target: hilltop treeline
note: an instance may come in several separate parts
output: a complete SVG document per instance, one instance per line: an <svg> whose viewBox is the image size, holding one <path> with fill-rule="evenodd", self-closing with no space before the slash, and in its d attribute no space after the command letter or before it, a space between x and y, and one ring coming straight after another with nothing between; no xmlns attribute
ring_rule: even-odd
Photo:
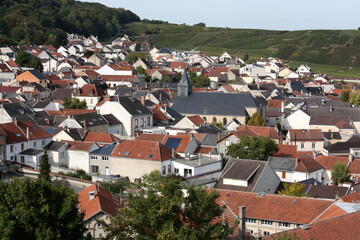
<svg viewBox="0 0 360 240"><path fill-rule="evenodd" d="M131 22L140 21L139 17L130 11L122 8L110 8L98 3L90 3L71 0L2 0L0 3L0 45L25 44L51 44L57 46L66 43L66 32L72 33L76 33L87 36L92 35L98 36L102 40L109 39L117 34L122 24Z"/></svg>

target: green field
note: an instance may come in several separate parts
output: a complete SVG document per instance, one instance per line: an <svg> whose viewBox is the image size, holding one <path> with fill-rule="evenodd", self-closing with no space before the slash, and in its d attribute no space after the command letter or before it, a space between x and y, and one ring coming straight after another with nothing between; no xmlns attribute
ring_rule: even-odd
<svg viewBox="0 0 360 240"><path fill-rule="evenodd" d="M140 22L123 25L122 31L131 36L138 41L145 40L152 42L157 47L173 47L177 49L188 50L196 49L211 55L220 55L223 51L227 51L232 55L236 55L242 57L247 53L251 58L266 57L271 56L294 62L291 64L306 63L317 72L327 73L343 77L355 77L360 76L360 31L356 30L314 30L292 31L277 31L253 29L238 29L207 27L197 27L184 25L168 24L152 24ZM145 34L145 31L151 29L157 29L157 34Z"/></svg>

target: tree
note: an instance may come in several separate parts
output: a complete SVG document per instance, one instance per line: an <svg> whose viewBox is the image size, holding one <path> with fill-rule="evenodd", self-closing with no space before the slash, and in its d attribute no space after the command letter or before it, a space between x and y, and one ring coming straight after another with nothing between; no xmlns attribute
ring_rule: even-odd
<svg viewBox="0 0 360 240"><path fill-rule="evenodd" d="M213 122L209 124L215 126L217 127L221 130L226 130L221 122Z"/></svg>
<svg viewBox="0 0 360 240"><path fill-rule="evenodd" d="M347 91L342 92L341 97L340 96L341 101L345 102L349 102L350 92L350 90L345 90Z"/></svg>
<svg viewBox="0 0 360 240"><path fill-rule="evenodd" d="M148 61L152 59L151 58L149 54L144 52L133 52L131 53L127 55L126 54L125 60L131 63L132 64L134 63L140 58L144 59Z"/></svg>
<svg viewBox="0 0 360 240"><path fill-rule="evenodd" d="M204 27L206 26L206 24L202 22L200 22L198 23L193 25L193 26L197 26Z"/></svg>
<svg viewBox="0 0 360 240"><path fill-rule="evenodd" d="M210 79L207 77L203 75L199 75L199 76L194 77L189 80L197 87L206 87L210 86Z"/></svg>
<svg viewBox="0 0 360 240"><path fill-rule="evenodd" d="M241 135L239 143L231 144L227 149L227 155L228 155L234 158L250 159L259 160L268 160L269 156L278 151L278 148L276 142L269 138L263 136L249 137L246 135Z"/></svg>
<svg viewBox="0 0 360 240"><path fill-rule="evenodd" d="M247 54L245 54L243 61L246 62L248 61L249 57L249 55Z"/></svg>
<svg viewBox="0 0 360 240"><path fill-rule="evenodd" d="M345 163L338 161L339 162L335 163L333 168L331 172L332 179L337 186L340 183L342 183L350 181L350 178L349 169L346 163Z"/></svg>
<svg viewBox="0 0 360 240"><path fill-rule="evenodd" d="M219 206L216 201L220 194L214 190L209 192L204 188L195 188L194 186L186 187L187 195L185 196L182 190L181 183L181 178L175 176L166 177L162 177L158 171L154 171L143 177L143 182L138 187L139 190L137 194L130 194L126 208L121 209L114 219L112 218L110 224L105 224L105 228L109 234L106 238L119 239L195 239L225 239L233 230L233 228L227 228L223 223L213 223L214 219L219 217L223 214L224 208Z"/></svg>
<svg viewBox="0 0 360 240"><path fill-rule="evenodd" d="M38 176L39 179L43 179L43 180L48 182L51 183L51 179L50 175L51 169L51 165L49 164L47 150L45 149L43 154L40 158L39 165L40 172Z"/></svg>
<svg viewBox="0 0 360 240"><path fill-rule="evenodd" d="M348 102L349 102L353 105L358 106L360 105L360 92L358 91L352 91L352 93L351 91L349 95Z"/></svg>
<svg viewBox="0 0 360 240"><path fill-rule="evenodd" d="M110 182L101 182L101 187L102 187L107 190L116 194L120 194L121 192L127 188L130 183L131 182L129 182L122 180L116 180L118 181Z"/></svg>
<svg viewBox="0 0 360 240"><path fill-rule="evenodd" d="M277 192L281 195L291 196L300 197L304 197L306 194L304 187L304 185L297 182L296 182L289 185L288 183L284 183L284 189L283 189Z"/></svg>
<svg viewBox="0 0 360 240"><path fill-rule="evenodd" d="M33 68L41 72L43 71L43 66L41 62L40 58L33 56L28 65L28 67Z"/></svg>
<svg viewBox="0 0 360 240"><path fill-rule="evenodd" d="M17 54L15 61L19 64L24 67L28 67L36 69L42 72L43 68L43 66L40 59L37 57L33 56L29 53L23 48L20 48Z"/></svg>
<svg viewBox="0 0 360 240"><path fill-rule="evenodd" d="M10 183L0 182L0 238L17 240L24 239L44 239L48 240L57 239L68 239L72 240L83 239L83 235L85 231L82 221L84 215L78 211L77 205L78 203L78 196L75 192L64 185L56 187L50 183L40 179L34 180L26 178L22 179L14 178Z"/></svg>
<svg viewBox="0 0 360 240"><path fill-rule="evenodd" d="M85 100L81 101L78 99L74 98L68 99L70 98L64 98L63 103L64 107L68 109L86 109L87 107L86 101Z"/></svg>
<svg viewBox="0 0 360 240"><path fill-rule="evenodd" d="M247 125L252 126L265 126L265 121L261 115L260 113L254 113L249 120L247 124Z"/></svg>

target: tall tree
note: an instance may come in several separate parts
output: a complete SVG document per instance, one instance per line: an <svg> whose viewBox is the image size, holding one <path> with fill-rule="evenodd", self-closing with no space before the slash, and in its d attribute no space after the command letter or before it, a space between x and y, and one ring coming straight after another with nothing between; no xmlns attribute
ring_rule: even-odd
<svg viewBox="0 0 360 240"><path fill-rule="evenodd" d="M346 163L345 163L338 161L339 162L335 163L333 168L331 172L332 179L337 186L339 183L343 183L351 180L350 179L349 169Z"/></svg>
<svg viewBox="0 0 360 240"><path fill-rule="evenodd" d="M187 188L187 196L184 195L181 186L181 179L177 177L162 177L157 170L143 177L144 181L139 187L139 192L135 195L130 193L127 207L123 209L112 219L110 224L104 226L109 233L108 238L125 239L195 239L225 239L234 229L228 228L220 222L213 224L213 220L222 215L224 209L217 204L216 200L219 196L218 192L212 191L208 193L205 188L196 188L192 186Z"/></svg>
<svg viewBox="0 0 360 240"><path fill-rule="evenodd" d="M306 194L303 184L298 184L300 183L296 182L290 185L287 183L284 184L284 189L283 189L277 192L281 195L291 196L300 197L304 197Z"/></svg>
<svg viewBox="0 0 360 240"><path fill-rule="evenodd" d="M342 91L340 99L344 102L349 102L350 92L350 90L347 90L343 92Z"/></svg>
<svg viewBox="0 0 360 240"><path fill-rule="evenodd" d="M51 179L50 174L51 170L51 166L48 160L48 154L46 149L45 149L43 154L40 158L39 165L40 172L38 176L39 179L42 179L50 183L51 183Z"/></svg>
<svg viewBox="0 0 360 240"><path fill-rule="evenodd" d="M68 99L70 98L64 98L63 103L64 107L68 109L86 109L87 107L86 101L85 100L81 101L78 99L74 98Z"/></svg>
<svg viewBox="0 0 360 240"><path fill-rule="evenodd" d="M78 201L78 195L72 190L65 186L56 187L46 181L38 180L32 180L27 178L23 179L14 178L10 183L0 182L0 239L10 239L14 240L27 239L41 239L50 240L61 239L78 240L82 239L85 229L82 222L84 214L80 214L77 207Z"/></svg>
<svg viewBox="0 0 360 240"><path fill-rule="evenodd" d="M265 121L263 117L262 117L260 113L254 113L249 120L247 124L247 125L252 126L265 126Z"/></svg>
<svg viewBox="0 0 360 240"><path fill-rule="evenodd" d="M249 137L244 135L240 137L240 142L235 144L231 144L227 149L227 155L236 158L248 159L259 160L267 160L270 155L278 151L278 148L276 142L269 138L263 136Z"/></svg>

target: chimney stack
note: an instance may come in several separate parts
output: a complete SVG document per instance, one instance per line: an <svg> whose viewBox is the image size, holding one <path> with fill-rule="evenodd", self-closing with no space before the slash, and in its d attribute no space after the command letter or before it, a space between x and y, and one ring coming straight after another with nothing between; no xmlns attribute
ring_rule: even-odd
<svg viewBox="0 0 360 240"><path fill-rule="evenodd" d="M245 240L246 238L245 232L246 230L245 231L246 215L246 206L239 206L239 227L241 231L239 232L240 236L239 235L240 239Z"/></svg>
<svg viewBox="0 0 360 240"><path fill-rule="evenodd" d="M354 158L353 154L351 153L349 154L348 163L348 168L352 162Z"/></svg>
<svg viewBox="0 0 360 240"><path fill-rule="evenodd" d="M176 157L176 153L175 148L172 148L172 155L174 159Z"/></svg>
<svg viewBox="0 0 360 240"><path fill-rule="evenodd" d="M282 101L281 104L281 112L284 113L284 101Z"/></svg>
<svg viewBox="0 0 360 240"><path fill-rule="evenodd" d="M90 201L95 198L95 191L90 191L89 194L89 201Z"/></svg>
<svg viewBox="0 0 360 240"><path fill-rule="evenodd" d="M221 132L218 132L218 140L222 139L221 138Z"/></svg>
<svg viewBox="0 0 360 240"><path fill-rule="evenodd" d="M141 96L141 102L145 107L145 96Z"/></svg>
<svg viewBox="0 0 360 240"><path fill-rule="evenodd" d="M16 126L18 126L18 122L16 118L14 118L13 121Z"/></svg>
<svg viewBox="0 0 360 240"><path fill-rule="evenodd" d="M296 158L296 163L298 166L299 162L299 158Z"/></svg>
<svg viewBox="0 0 360 240"><path fill-rule="evenodd" d="M202 156L203 155L199 154L199 166L203 165L202 164Z"/></svg>

